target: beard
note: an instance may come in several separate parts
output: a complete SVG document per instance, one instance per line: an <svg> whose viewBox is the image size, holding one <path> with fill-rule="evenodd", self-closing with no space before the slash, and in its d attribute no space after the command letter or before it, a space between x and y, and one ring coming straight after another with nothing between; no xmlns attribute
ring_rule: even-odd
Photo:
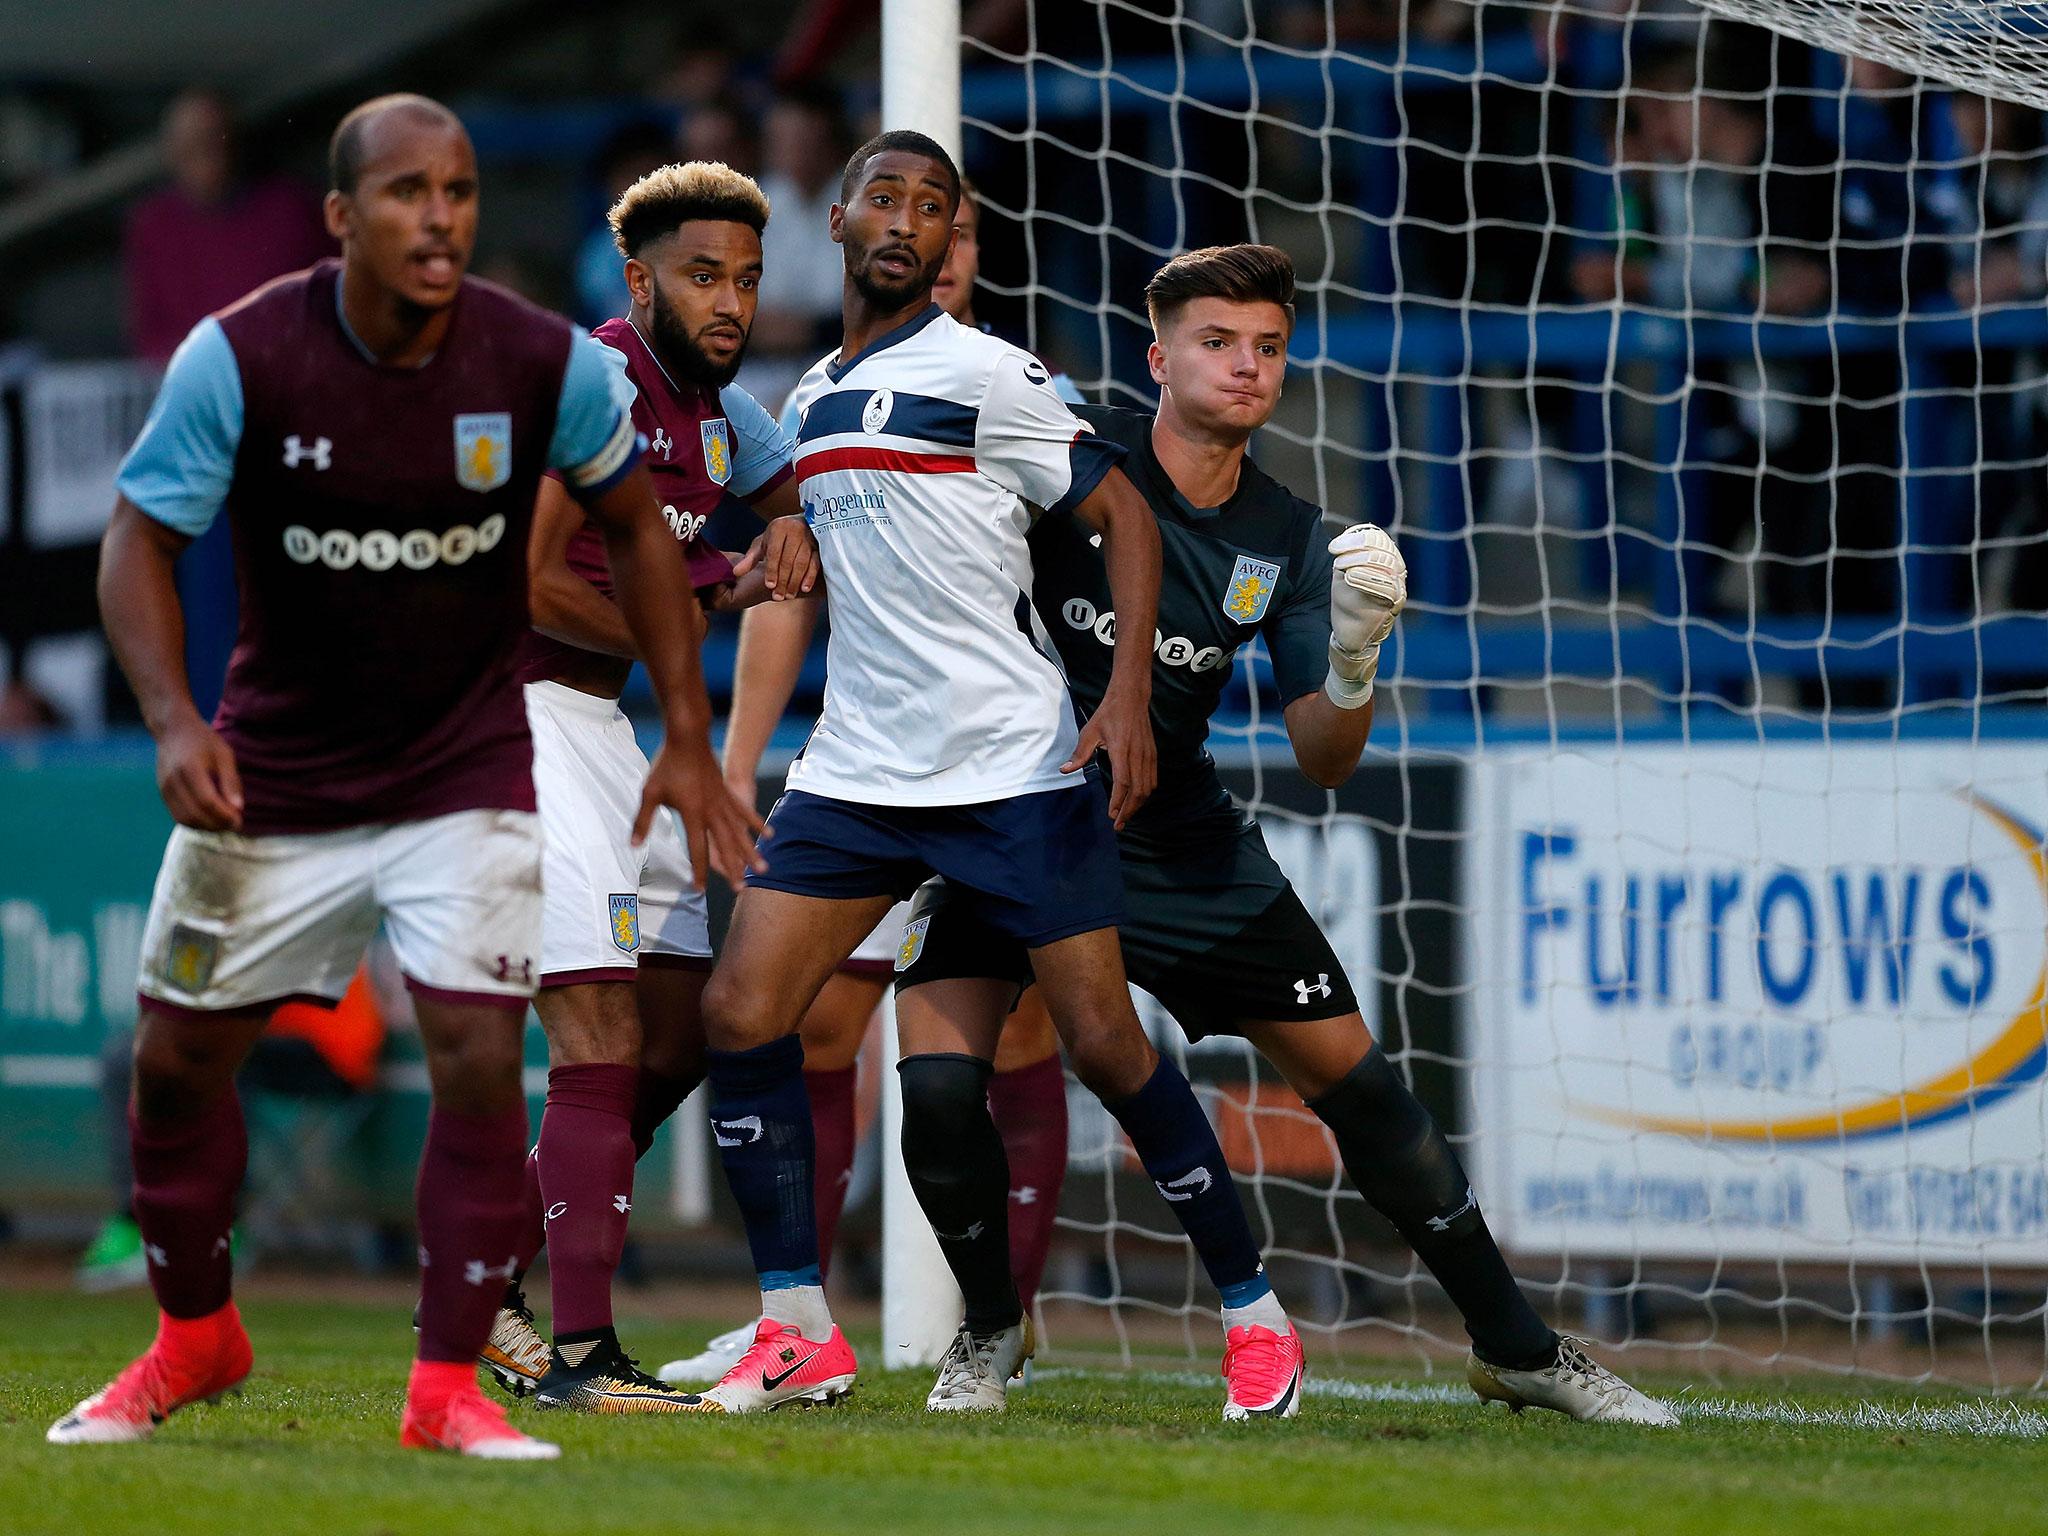
<svg viewBox="0 0 2048 1536"><path fill-rule="evenodd" d="M732 382L744 361L746 342L744 331L741 345L729 362L718 362L700 346L657 282L651 290L650 319L655 347L664 363L685 382L704 388L719 389Z"/></svg>
<svg viewBox="0 0 2048 1536"><path fill-rule="evenodd" d="M848 273L856 289L868 303L880 309L896 309L905 307L922 295L928 298L945 266L947 252L942 251L929 262L900 279L888 279L875 267L874 256L876 251L895 247L878 247L860 252L859 264Z"/></svg>

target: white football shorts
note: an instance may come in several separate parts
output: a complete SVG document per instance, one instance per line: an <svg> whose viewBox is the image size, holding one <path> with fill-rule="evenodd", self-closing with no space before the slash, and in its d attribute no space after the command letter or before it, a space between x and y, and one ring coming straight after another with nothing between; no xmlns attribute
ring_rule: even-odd
<svg viewBox="0 0 2048 1536"><path fill-rule="evenodd" d="M642 955L708 961L711 953L705 893L693 887L685 843L671 811L658 813L645 845L635 850L630 837L650 766L630 723L614 701L543 680L524 685L534 748L534 778L545 847L539 981L542 986L633 980Z"/></svg>
<svg viewBox="0 0 2048 1536"><path fill-rule="evenodd" d="M381 920L409 987L431 999L499 1004L523 1010L535 987L541 939L541 828L531 812L478 809L421 820L304 834L252 835L175 827L167 845L145 926L139 987L144 996L177 1010L239 1010L295 999L332 1003L341 999Z"/></svg>
<svg viewBox="0 0 2048 1536"><path fill-rule="evenodd" d="M904 900L894 905L872 932L843 964L842 969L864 973L888 974L896 969L905 926L910 912L910 900Z"/></svg>

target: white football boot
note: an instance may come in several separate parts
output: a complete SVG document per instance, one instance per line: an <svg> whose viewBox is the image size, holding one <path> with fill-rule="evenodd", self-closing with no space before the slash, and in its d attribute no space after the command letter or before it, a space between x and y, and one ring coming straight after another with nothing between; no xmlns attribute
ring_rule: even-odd
<svg viewBox="0 0 2048 1536"><path fill-rule="evenodd" d="M699 1354L667 1363L655 1374L665 1384L714 1383L721 1380L745 1355L753 1345L758 1318L713 1338Z"/></svg>
<svg viewBox="0 0 2048 1536"><path fill-rule="evenodd" d="M989 1333L974 1333L963 1323L942 1361L937 1380L927 1399L927 1410L938 1412L1005 1411L1009 1381L1021 1377L1027 1362L1035 1351L1035 1339L1028 1315L1009 1328Z"/></svg>
<svg viewBox="0 0 2048 1536"><path fill-rule="evenodd" d="M1541 1370L1510 1370L1483 1362L1475 1355L1468 1357L1467 1380L1481 1400L1503 1402L1515 1413L1531 1407L1557 1411L1583 1422L1629 1423L1657 1427L1676 1427L1680 1422L1676 1414L1663 1403L1639 1391L1591 1357L1584 1342L1570 1335L1560 1335L1557 1360Z"/></svg>

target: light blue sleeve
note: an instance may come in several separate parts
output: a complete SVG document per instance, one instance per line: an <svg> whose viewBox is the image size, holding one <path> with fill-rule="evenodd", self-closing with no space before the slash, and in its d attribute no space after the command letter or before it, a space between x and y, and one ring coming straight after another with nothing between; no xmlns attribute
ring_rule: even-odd
<svg viewBox="0 0 2048 1536"><path fill-rule="evenodd" d="M208 317L195 326L173 355L141 432L123 461L115 479L118 492L147 515L178 532L197 538L210 527L227 495L244 426L244 403L238 363L218 320Z"/></svg>
<svg viewBox="0 0 2048 1536"><path fill-rule="evenodd" d="M631 413L636 391L627 375L624 355L592 337L579 327L575 332L563 378L553 437L549 447L548 467L560 470L572 491L585 498L600 495L637 465L639 444Z"/></svg>
<svg viewBox="0 0 2048 1536"><path fill-rule="evenodd" d="M1054 391L1058 398L1071 405L1087 404L1085 395L1067 372L1061 372L1054 375L1051 382Z"/></svg>
<svg viewBox="0 0 2048 1536"><path fill-rule="evenodd" d="M729 384L720 391L720 401L734 435L734 464L727 488L733 495L743 498L752 496L792 462L794 449L793 438L745 389Z"/></svg>

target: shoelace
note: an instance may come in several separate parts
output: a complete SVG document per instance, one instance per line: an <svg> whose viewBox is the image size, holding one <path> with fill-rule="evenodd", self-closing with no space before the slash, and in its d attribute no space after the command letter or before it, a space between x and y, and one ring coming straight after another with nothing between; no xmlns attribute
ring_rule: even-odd
<svg viewBox="0 0 2048 1536"><path fill-rule="evenodd" d="M942 1398L976 1395L977 1389L993 1374L994 1356L1002 1338L1001 1334L974 1335L963 1327L955 1337L942 1362L940 1377L933 1394Z"/></svg>
<svg viewBox="0 0 2048 1536"><path fill-rule="evenodd" d="M1292 1374L1279 1347L1285 1337L1261 1326L1243 1330L1227 1341L1221 1372L1235 1387L1241 1360L1245 1363L1246 1390L1255 1399L1268 1398L1278 1393Z"/></svg>
<svg viewBox="0 0 2048 1536"><path fill-rule="evenodd" d="M1582 1342L1570 1335L1560 1335L1558 1359L1553 1369L1562 1377L1576 1377L1596 1396L1604 1399L1629 1391L1627 1384L1587 1354Z"/></svg>

